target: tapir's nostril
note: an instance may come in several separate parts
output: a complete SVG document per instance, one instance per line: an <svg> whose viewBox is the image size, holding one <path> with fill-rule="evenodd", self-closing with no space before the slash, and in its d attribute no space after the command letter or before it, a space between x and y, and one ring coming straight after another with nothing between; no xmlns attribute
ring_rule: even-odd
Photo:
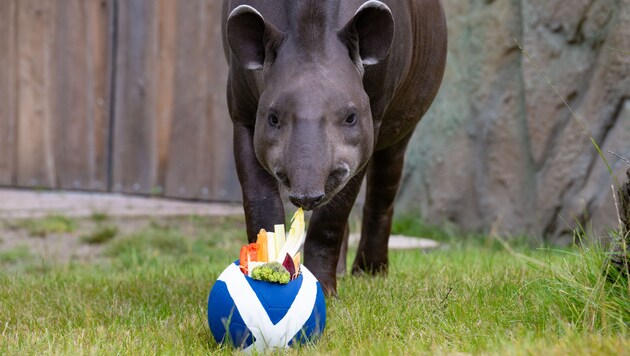
<svg viewBox="0 0 630 356"><path fill-rule="evenodd" d="M324 195L323 193L307 194L302 194L290 193L289 196L290 201L295 205L302 208L306 210L311 210L319 206L323 199Z"/></svg>
<svg viewBox="0 0 630 356"><path fill-rule="evenodd" d="M276 171L275 174L277 178L286 188L290 188L290 181L285 173L281 171Z"/></svg>

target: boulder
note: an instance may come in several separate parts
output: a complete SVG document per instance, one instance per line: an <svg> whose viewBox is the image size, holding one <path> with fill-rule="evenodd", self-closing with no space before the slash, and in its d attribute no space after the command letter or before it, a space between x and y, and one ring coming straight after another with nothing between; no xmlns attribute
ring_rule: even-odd
<svg viewBox="0 0 630 356"><path fill-rule="evenodd" d="M512 235L529 234L560 243L570 241L571 231L578 224L591 225L599 235L618 224L611 186L615 184L602 155L615 175L622 177L629 165L626 159L630 157L630 0L575 0L570 3L558 0L540 0L472 1L444 0L449 30L449 55L443 84L435 102L418 127L409 147L404 176L397 203L398 214L418 214L430 223L452 222L465 229L486 231L495 226L502 233Z"/></svg>

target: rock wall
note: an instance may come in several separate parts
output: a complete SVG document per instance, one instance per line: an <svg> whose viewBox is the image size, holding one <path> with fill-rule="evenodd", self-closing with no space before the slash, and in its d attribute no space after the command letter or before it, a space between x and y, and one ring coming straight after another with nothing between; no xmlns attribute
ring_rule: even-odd
<svg viewBox="0 0 630 356"><path fill-rule="evenodd" d="M592 223L599 234L617 225L612 186L614 181L591 139L599 145L613 172L621 178L630 163L619 157L630 158L630 0L443 0L449 26L449 53L446 71L440 93L429 112L419 125L408 151L405 173L397 204L398 214L417 213L431 223L451 222L465 229L486 230L493 226L512 235L528 233L559 242L570 236L574 225Z"/></svg>

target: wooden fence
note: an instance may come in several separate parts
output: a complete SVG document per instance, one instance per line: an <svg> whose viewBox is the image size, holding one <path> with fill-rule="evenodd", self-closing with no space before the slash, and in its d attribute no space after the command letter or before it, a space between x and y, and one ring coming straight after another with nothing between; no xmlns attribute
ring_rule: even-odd
<svg viewBox="0 0 630 356"><path fill-rule="evenodd" d="M225 101L227 68L221 43L220 16L221 1L213 0L0 0L0 185L8 186L105 191L160 195L183 198L211 200L240 200L240 192L232 160L231 126Z"/></svg>

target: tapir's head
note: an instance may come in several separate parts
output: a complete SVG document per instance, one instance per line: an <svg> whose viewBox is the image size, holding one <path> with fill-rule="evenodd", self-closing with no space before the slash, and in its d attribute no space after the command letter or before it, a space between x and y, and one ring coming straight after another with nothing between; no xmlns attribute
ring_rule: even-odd
<svg viewBox="0 0 630 356"><path fill-rule="evenodd" d="M239 64L250 70L262 70L261 81L257 84L260 95L256 117L254 140L255 153L262 166L288 189L290 199L296 206L311 209L326 203L342 189L351 178L365 167L374 149L375 133L369 99L363 87L364 66L375 64L387 56L392 42L394 27L390 10L381 2L372 0L363 4L344 26L332 29L330 17L324 9L317 9L317 2L310 2L312 9L300 10L286 32L281 32L255 9L245 5L237 7L229 16L226 29L228 44Z"/></svg>

